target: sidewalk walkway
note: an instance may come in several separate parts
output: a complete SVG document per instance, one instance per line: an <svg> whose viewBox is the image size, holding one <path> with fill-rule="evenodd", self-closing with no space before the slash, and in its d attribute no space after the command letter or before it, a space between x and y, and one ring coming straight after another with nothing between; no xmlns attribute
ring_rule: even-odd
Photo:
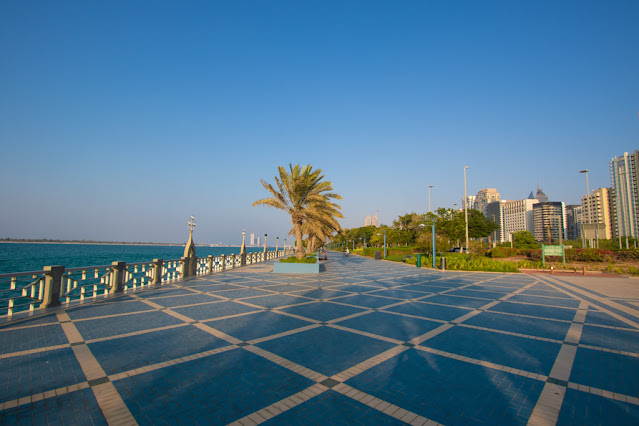
<svg viewBox="0 0 639 426"><path fill-rule="evenodd" d="M629 280L622 290L606 290L610 280L586 283L586 279L513 274L432 271L394 263L329 253L326 270L318 275L275 275L261 264L126 295L118 299L78 307L0 326L0 424L9 424L260 424L459 424L478 423L523 424L638 424L639 416L639 281Z"/></svg>

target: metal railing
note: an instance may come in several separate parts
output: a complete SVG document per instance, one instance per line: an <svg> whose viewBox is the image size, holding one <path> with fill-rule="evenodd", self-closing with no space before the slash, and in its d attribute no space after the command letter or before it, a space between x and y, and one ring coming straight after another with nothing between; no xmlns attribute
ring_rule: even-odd
<svg viewBox="0 0 639 426"><path fill-rule="evenodd" d="M42 310L52 307L95 300L119 293L138 290L182 280L191 276L204 276L243 266L294 254L294 250L279 250L275 251L213 256L192 259L187 257L168 260L156 259L152 261L135 263L113 262L109 265L93 266L67 269L63 266L45 266L42 271L35 271L18 273L0 274L0 319L11 319L16 314L22 312L32 313L37 310Z"/></svg>

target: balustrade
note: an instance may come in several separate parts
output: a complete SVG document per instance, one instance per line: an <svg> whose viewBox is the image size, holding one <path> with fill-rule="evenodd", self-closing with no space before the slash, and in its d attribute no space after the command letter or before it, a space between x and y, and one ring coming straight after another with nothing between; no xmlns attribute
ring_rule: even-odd
<svg viewBox="0 0 639 426"><path fill-rule="evenodd" d="M185 279L191 259L184 258L170 260L156 259L152 261L127 264L123 262L113 262L109 265L105 265L66 269L65 266L45 266L42 271L35 271L18 273L0 274L0 318L11 319L16 313L23 312L30 313L63 304L68 306L72 303L82 303L88 300L95 300L99 297L105 298L118 293L153 287ZM245 257L236 254L195 258L194 262L195 276L203 276L239 267L245 264L252 264L293 254L294 250L277 250L279 251L246 253Z"/></svg>

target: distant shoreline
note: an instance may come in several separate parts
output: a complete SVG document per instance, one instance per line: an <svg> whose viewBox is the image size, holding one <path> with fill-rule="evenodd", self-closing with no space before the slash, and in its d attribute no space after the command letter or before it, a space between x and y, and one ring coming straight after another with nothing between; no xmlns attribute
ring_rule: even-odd
<svg viewBox="0 0 639 426"><path fill-rule="evenodd" d="M2 239L0 243L36 244L71 244L94 245L129 245L152 246L185 246L186 243L162 243L140 242L117 242L95 241L58 240L29 240L25 239L15 240ZM205 244L196 244L196 246L209 246Z"/></svg>

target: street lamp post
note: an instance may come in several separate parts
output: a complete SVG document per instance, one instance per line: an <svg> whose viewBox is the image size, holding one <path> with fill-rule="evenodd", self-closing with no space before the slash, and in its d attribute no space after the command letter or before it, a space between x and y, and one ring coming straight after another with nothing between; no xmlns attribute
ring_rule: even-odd
<svg viewBox="0 0 639 426"><path fill-rule="evenodd" d="M468 219L468 205L467 190L466 175L466 171L469 167L468 166L464 166L464 196L465 218L465 225L466 241L466 245L465 250L467 254L468 252L469 240Z"/></svg>
<svg viewBox="0 0 639 426"><path fill-rule="evenodd" d="M384 232L384 258L386 258L387 254L386 235L387 231L385 229ZM376 234L380 236L381 236L381 233Z"/></svg>
<svg viewBox="0 0 639 426"><path fill-rule="evenodd" d="M431 226L432 228L432 263L433 269L436 269L436 233L435 220L433 217L433 221L431 225L426 225L422 222L419 226L422 227L427 226Z"/></svg>
<svg viewBox="0 0 639 426"><path fill-rule="evenodd" d="M431 211L431 188L435 187L433 185L429 185L428 188L428 208L429 214Z"/></svg>

